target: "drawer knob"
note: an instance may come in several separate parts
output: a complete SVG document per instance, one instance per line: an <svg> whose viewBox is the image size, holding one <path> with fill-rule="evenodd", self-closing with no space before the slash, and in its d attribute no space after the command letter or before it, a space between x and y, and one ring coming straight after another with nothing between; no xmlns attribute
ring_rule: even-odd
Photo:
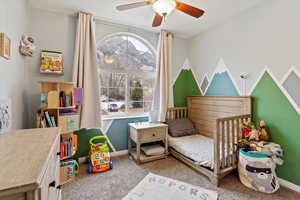
<svg viewBox="0 0 300 200"><path fill-rule="evenodd" d="M153 133L153 138L155 135L155 133Z"/></svg>
<svg viewBox="0 0 300 200"><path fill-rule="evenodd" d="M61 152L57 152L57 154L55 155L60 156Z"/></svg>
<svg viewBox="0 0 300 200"><path fill-rule="evenodd" d="M61 185L60 185L56 187L59 191L61 189Z"/></svg>
<svg viewBox="0 0 300 200"><path fill-rule="evenodd" d="M51 181L53 182L49 183L49 187L55 187L56 183L55 181Z"/></svg>

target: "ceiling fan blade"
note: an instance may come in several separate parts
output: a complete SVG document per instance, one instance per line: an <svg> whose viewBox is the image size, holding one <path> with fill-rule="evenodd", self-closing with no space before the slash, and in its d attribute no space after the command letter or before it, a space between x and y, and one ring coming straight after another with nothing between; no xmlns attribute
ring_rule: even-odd
<svg viewBox="0 0 300 200"><path fill-rule="evenodd" d="M187 14L196 18L198 18L202 16L205 12L204 11L200 9L189 5L181 2L178 2L177 5L176 9L181 11Z"/></svg>
<svg viewBox="0 0 300 200"><path fill-rule="evenodd" d="M144 2L139 2L127 4L117 6L116 9L120 11L122 11L126 10L140 7L150 5L152 4L152 1L142 1Z"/></svg>
<svg viewBox="0 0 300 200"><path fill-rule="evenodd" d="M152 25L152 27L156 27L160 26L163 20L163 16L162 16L157 13L156 12Z"/></svg>

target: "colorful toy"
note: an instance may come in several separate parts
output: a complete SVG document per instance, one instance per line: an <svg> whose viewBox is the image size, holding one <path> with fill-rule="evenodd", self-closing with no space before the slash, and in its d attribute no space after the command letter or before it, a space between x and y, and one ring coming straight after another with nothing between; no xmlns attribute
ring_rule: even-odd
<svg viewBox="0 0 300 200"><path fill-rule="evenodd" d="M263 120L262 119L259 123L259 136L261 140L267 141L269 140L269 136L266 130L265 125L265 121Z"/></svg>
<svg viewBox="0 0 300 200"><path fill-rule="evenodd" d="M267 141L269 140L269 136L266 130L265 125L265 121L263 120L261 120L258 125L258 128L256 128L255 124L252 122L242 122L241 127L242 125L242 130L246 139L247 139L250 141L259 141L264 140L262 141Z"/></svg>
<svg viewBox="0 0 300 200"><path fill-rule="evenodd" d="M110 159L109 148L107 138L104 136L96 136L92 138L91 138L89 142L90 144L90 150L89 159L90 163L88 165L88 173L97 173L106 171L112 169L113 167L112 161ZM96 142L96 141L102 141L97 143Z"/></svg>
<svg viewBox="0 0 300 200"><path fill-rule="evenodd" d="M62 183L65 183L72 179L75 175L79 173L79 166L77 161L72 159L67 159L69 160L65 160L60 163L60 179Z"/></svg>

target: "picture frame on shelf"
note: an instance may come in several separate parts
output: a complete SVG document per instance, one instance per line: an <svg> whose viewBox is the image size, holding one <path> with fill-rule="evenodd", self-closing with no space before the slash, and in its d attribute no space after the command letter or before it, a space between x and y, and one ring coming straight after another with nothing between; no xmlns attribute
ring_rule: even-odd
<svg viewBox="0 0 300 200"><path fill-rule="evenodd" d="M54 51L50 51L44 50L42 51L41 52L41 58L40 73L43 74L53 74L62 75L64 74L63 59L63 54L62 52Z"/></svg>
<svg viewBox="0 0 300 200"><path fill-rule="evenodd" d="M0 56L1 56L8 60L11 59L11 41L9 37L4 33L0 33Z"/></svg>

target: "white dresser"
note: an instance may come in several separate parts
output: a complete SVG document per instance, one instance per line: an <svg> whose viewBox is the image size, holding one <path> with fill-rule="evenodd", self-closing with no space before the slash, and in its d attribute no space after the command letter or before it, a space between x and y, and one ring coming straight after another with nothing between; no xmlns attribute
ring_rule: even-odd
<svg viewBox="0 0 300 200"><path fill-rule="evenodd" d="M61 190L59 184L60 159L59 154L60 128L49 128L45 129L35 129L17 130L0 136L0 200L57 200L61 199Z"/></svg>

